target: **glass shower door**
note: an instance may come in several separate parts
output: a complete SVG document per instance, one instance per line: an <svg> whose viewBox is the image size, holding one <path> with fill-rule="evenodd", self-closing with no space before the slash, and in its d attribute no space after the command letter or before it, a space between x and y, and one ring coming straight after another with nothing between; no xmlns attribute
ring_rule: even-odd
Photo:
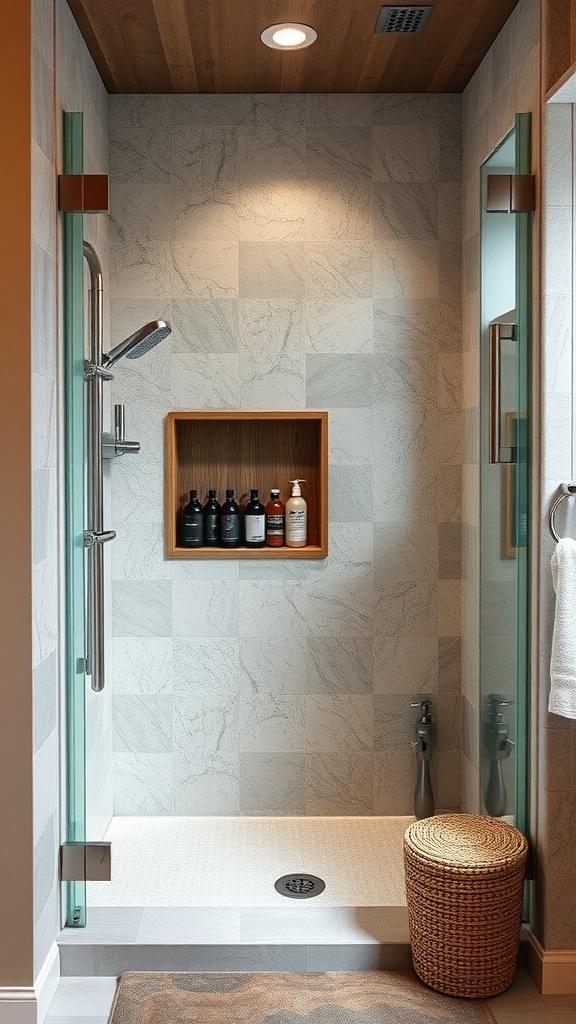
<svg viewBox="0 0 576 1024"><path fill-rule="evenodd" d="M62 214L64 274L64 396L65 418L65 523L66 597L66 772L67 794L66 839L67 843L86 842L86 674L85 601L84 494L85 490L84 383L84 320L83 213L66 211ZM79 113L65 113L63 126L64 140L64 174L83 174L83 115ZM82 881L66 882L67 925L82 926L86 924L86 883Z"/></svg>
<svg viewBox="0 0 576 1024"><path fill-rule="evenodd" d="M531 213L486 212L487 175L518 175L531 173L530 114L516 116L515 126L482 167L481 283L480 446L480 762L481 812L512 821L524 832L527 828L527 750L529 614L528 600L529 476L529 418L530 272Z"/></svg>

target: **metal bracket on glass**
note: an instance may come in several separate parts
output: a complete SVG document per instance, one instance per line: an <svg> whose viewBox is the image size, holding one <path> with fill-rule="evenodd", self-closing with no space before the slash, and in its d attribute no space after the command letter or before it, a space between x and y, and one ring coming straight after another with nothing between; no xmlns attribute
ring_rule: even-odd
<svg viewBox="0 0 576 1024"><path fill-rule="evenodd" d="M65 881L111 881L111 844L107 842L67 842L60 847L60 880Z"/></svg>
<svg viewBox="0 0 576 1024"><path fill-rule="evenodd" d="M529 212L534 212L536 208L536 180L534 175L526 174L487 174L486 212L514 213Z"/></svg>
<svg viewBox="0 0 576 1024"><path fill-rule="evenodd" d="M518 325L511 323L492 323L489 328L490 396L489 445L489 463L494 464L500 463L513 464L517 461L517 446L502 446L501 441L501 347L502 341L517 341Z"/></svg>

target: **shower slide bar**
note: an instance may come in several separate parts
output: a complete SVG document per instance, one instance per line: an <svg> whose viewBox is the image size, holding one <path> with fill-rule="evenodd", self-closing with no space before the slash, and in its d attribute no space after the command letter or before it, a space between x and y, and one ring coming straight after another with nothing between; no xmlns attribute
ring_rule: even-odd
<svg viewBox="0 0 576 1024"><path fill-rule="evenodd" d="M560 486L561 493L555 500L551 506L549 513L549 529L552 537L557 544L561 539L555 527L555 514L561 502L566 498L576 495L576 483L562 483Z"/></svg>
<svg viewBox="0 0 576 1024"><path fill-rule="evenodd" d="M140 442L126 440L124 406L115 405L115 431L113 435L103 431L103 382L114 379L110 369L122 358L139 359L171 334L171 326L163 320L154 320L146 324L107 352L103 353L103 280L100 259L90 243L83 241L83 253L88 265L90 274L89 309L89 358L84 360L84 377L87 388L87 516L88 524L84 534L84 546L88 553L86 613L87 630L86 651L86 674L90 676L92 689L97 692L103 691L105 684L104 577L104 561L103 544L116 538L115 530L105 530L103 524L103 458L111 459L130 453L139 453Z"/></svg>
<svg viewBox="0 0 576 1024"><path fill-rule="evenodd" d="M103 545L117 536L113 530L103 530L103 464L102 441L103 407L103 380L112 380L112 374L102 367L103 355L103 296L102 271L100 261L94 249L88 242L84 241L83 252L89 268L90 276L89 309L89 358L84 365L84 375L87 387L87 485L88 527L84 534L84 544L88 554L87 579L88 583L86 608L87 632L86 672L91 678L91 688L98 693L105 687L104 574L104 560Z"/></svg>

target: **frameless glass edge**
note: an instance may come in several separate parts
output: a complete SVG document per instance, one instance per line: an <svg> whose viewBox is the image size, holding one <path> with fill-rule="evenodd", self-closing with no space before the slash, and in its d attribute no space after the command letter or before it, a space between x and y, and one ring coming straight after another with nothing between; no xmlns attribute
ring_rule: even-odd
<svg viewBox="0 0 576 1024"><path fill-rule="evenodd" d="M517 590L517 676L515 789L516 793L515 814L516 826L527 836L529 828L529 725L530 703L529 669L530 627L530 475L531 469L530 430L525 431L525 442L519 446L517 470L519 499L516 509L516 535L525 537L525 545L518 549ZM518 396L520 417L525 417L528 425L531 419L530 399L531 391L531 303L532 261L531 257L532 213L518 213L516 247L517 275L517 307L520 338L518 368ZM516 114L516 173L531 174L531 115L527 113ZM519 519L524 513L526 517L524 524Z"/></svg>
<svg viewBox="0 0 576 1024"><path fill-rule="evenodd" d="M86 837L85 681L84 594L84 523L83 502L84 480L84 391L83 368L84 350L83 327L83 214L79 212L62 213L63 236L64 362L65 455L65 525L66 599L66 761L67 776L66 837L68 842L84 842ZM83 174L83 114L65 112L63 116L64 173ZM86 883L81 881L66 882L67 925L78 927L86 925Z"/></svg>
<svg viewBox="0 0 576 1024"><path fill-rule="evenodd" d="M519 444L518 462L515 466L517 488L521 499L516 503L514 526L516 536L524 539L516 554L515 593L516 613L515 665L514 735L515 743L512 774L514 789L512 805L515 825L527 835L529 828L529 738L528 729L530 709L529 680L530 621L529 565L530 507L530 439L528 428L525 440ZM519 356L517 368L518 419L530 416L531 279L531 213L515 213L515 304L519 329ZM514 126L483 164L481 170L481 198L485 192L484 180L490 163L503 152L507 143L514 139L514 147L499 166L496 162L495 173L531 174L531 114L524 113L516 115ZM481 796L482 804L484 797L484 780L481 760L480 770ZM483 690L480 695L481 705L485 695ZM481 266L481 295L482 291L482 270Z"/></svg>

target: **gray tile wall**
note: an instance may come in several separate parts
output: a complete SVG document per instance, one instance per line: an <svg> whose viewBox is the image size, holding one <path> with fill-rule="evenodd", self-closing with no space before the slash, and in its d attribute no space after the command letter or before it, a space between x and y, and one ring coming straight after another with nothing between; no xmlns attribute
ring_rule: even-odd
<svg viewBox="0 0 576 1024"><path fill-rule="evenodd" d="M480 166L511 129L517 112L533 111L533 153L537 155L539 144L539 76L540 72L539 7L537 0L521 0L510 17L463 94L463 311L464 315L463 372L462 558L462 690L463 698L462 805L464 810L477 814L481 810L478 739L480 733L479 618L480 529L479 524L479 433L480 247L479 196ZM538 252L538 241L535 227L533 251ZM537 307L535 303L535 327L537 336Z"/></svg>
<svg viewBox="0 0 576 1024"><path fill-rule="evenodd" d="M439 807L459 807L459 753L461 518L460 96L241 96L110 96L111 284L113 336L120 338L148 319L165 316L174 325L171 337L139 362L117 364L113 400L126 402L130 436L142 439L141 455L112 465L113 575L115 810L121 814L410 814L414 781L412 693L434 693L440 738L433 768ZM169 409L301 409L328 408L330 428L330 557L319 562L166 561L163 557L163 420Z"/></svg>
<svg viewBox="0 0 576 1024"><path fill-rule="evenodd" d="M63 649L62 476L62 381L61 372L62 319L58 260L61 247L56 200L56 176L61 169L61 109L85 111L86 171L107 170L107 96L65 1L35 0L33 7L33 190L32 337L33 453L32 478L33 528L34 775L35 949L35 975L40 970L61 927L57 859L60 840L60 760L59 707L61 699L61 662ZM102 222L97 232L87 224L88 235L101 250L106 248L106 225ZM101 801L101 783L88 794L93 807ZM109 806L111 810L111 776L109 771ZM54 108L54 78L57 98Z"/></svg>

